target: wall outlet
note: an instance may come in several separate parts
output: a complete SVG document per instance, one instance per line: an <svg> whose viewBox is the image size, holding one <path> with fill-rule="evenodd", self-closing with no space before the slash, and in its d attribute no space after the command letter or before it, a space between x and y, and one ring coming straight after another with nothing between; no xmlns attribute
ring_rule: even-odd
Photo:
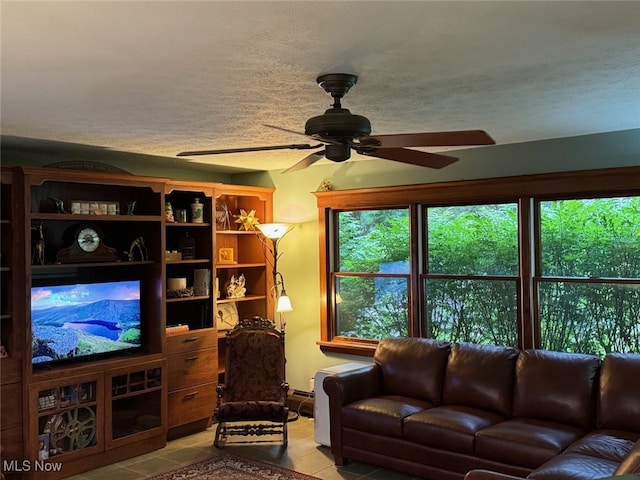
<svg viewBox="0 0 640 480"><path fill-rule="evenodd" d="M309 381L309 388L310 392L314 392L314 377L311 377Z"/></svg>

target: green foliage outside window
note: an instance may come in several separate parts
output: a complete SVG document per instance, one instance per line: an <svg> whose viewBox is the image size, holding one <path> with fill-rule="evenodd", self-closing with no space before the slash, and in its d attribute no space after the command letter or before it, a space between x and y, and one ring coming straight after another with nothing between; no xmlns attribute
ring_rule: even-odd
<svg viewBox="0 0 640 480"><path fill-rule="evenodd" d="M462 341L483 344L517 346L517 307L516 278L518 274L518 216L516 204L434 207L427 210L428 259L427 274L441 274L452 278L437 278L427 277L425 284L426 316L426 336L454 342ZM510 276L509 280L490 278L486 276ZM468 278L460 278L461 274Z"/></svg>
<svg viewBox="0 0 640 480"><path fill-rule="evenodd" d="M409 223L409 210L404 209L350 211L338 213L339 233L338 263L340 272L357 272L370 275L360 276L339 276L336 281L336 291L339 292L337 335L370 339L403 336L408 335L408 312L407 281L409 270L410 242Z"/></svg>
<svg viewBox="0 0 640 480"><path fill-rule="evenodd" d="M542 348L602 355L611 351L640 352L640 197L604 199L548 201L540 202L540 271L534 284L537 289L539 328ZM423 272L424 302L423 335L444 340L517 346L519 269L518 260L518 212L515 204L427 207L423 232L412 233L425 239ZM408 335L409 330L408 303L410 255L411 235L408 208L402 209L350 211L338 213L337 267L334 277L336 291L337 335L371 339Z"/></svg>
<svg viewBox="0 0 640 480"><path fill-rule="evenodd" d="M640 352L640 284L631 282L619 283L621 279L640 279L640 197L541 202L541 255L543 280L539 287L540 323L542 347L548 349L604 355L609 352ZM568 277L581 280L566 281L562 278L553 279L548 277Z"/></svg>

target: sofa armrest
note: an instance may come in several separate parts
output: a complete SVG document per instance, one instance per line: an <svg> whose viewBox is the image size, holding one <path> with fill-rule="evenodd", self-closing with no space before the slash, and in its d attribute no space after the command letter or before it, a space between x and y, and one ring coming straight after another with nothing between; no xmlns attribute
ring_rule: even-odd
<svg viewBox="0 0 640 480"><path fill-rule="evenodd" d="M360 368L353 370L342 372L335 375L325 377L323 384L323 388L329 397L330 405L334 405L338 407L351 403L357 400L382 395L382 387L381 370L379 366L375 364L370 365L364 365Z"/></svg>
<svg viewBox="0 0 640 480"><path fill-rule="evenodd" d="M525 480L524 477L520 477L482 469L475 469L470 471L465 475L464 480Z"/></svg>
<svg viewBox="0 0 640 480"><path fill-rule="evenodd" d="M626 455L621 463L616 470L614 475L618 476L627 474L631 474L640 475L640 440L638 440L633 447L630 452Z"/></svg>

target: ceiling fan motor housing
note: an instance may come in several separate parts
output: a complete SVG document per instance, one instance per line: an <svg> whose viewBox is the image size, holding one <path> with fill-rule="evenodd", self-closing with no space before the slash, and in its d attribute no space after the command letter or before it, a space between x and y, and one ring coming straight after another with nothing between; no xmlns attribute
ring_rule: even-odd
<svg viewBox="0 0 640 480"><path fill-rule="evenodd" d="M347 109L337 108L327 109L324 115L316 116L309 119L305 124L305 135L312 136L321 139L325 138L330 139L337 137L347 138L350 140L371 134L371 125L368 119L363 116L353 114Z"/></svg>

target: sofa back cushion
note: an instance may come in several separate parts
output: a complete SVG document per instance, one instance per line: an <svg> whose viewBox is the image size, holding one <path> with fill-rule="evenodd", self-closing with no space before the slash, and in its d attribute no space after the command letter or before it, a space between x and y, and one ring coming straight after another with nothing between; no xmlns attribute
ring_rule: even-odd
<svg viewBox="0 0 640 480"><path fill-rule="evenodd" d="M450 353L446 370L443 397L443 403L468 406L492 411L505 416L511 416L516 361L519 353L517 349L509 347L479 345L468 343L458 343L453 346Z"/></svg>
<svg viewBox="0 0 640 480"><path fill-rule="evenodd" d="M520 353L516 366L516 383L514 395L513 416L540 419L576 426L583 429L590 429L595 427L597 388L600 364L600 358L590 355L539 350L526 350Z"/></svg>
<svg viewBox="0 0 640 480"><path fill-rule="evenodd" d="M636 432L640 432L640 354L625 354L613 353L607 355L602 364L600 375L600 391L598 407L597 427L604 429L617 429Z"/></svg>
<svg viewBox="0 0 640 480"><path fill-rule="evenodd" d="M447 359L451 347L449 343L431 339L421 338L403 338L382 339L379 343L374 356L375 363L379 365L382 371L384 393L388 395L401 395L425 400L435 405L440 405L442 396L442 387Z"/></svg>

